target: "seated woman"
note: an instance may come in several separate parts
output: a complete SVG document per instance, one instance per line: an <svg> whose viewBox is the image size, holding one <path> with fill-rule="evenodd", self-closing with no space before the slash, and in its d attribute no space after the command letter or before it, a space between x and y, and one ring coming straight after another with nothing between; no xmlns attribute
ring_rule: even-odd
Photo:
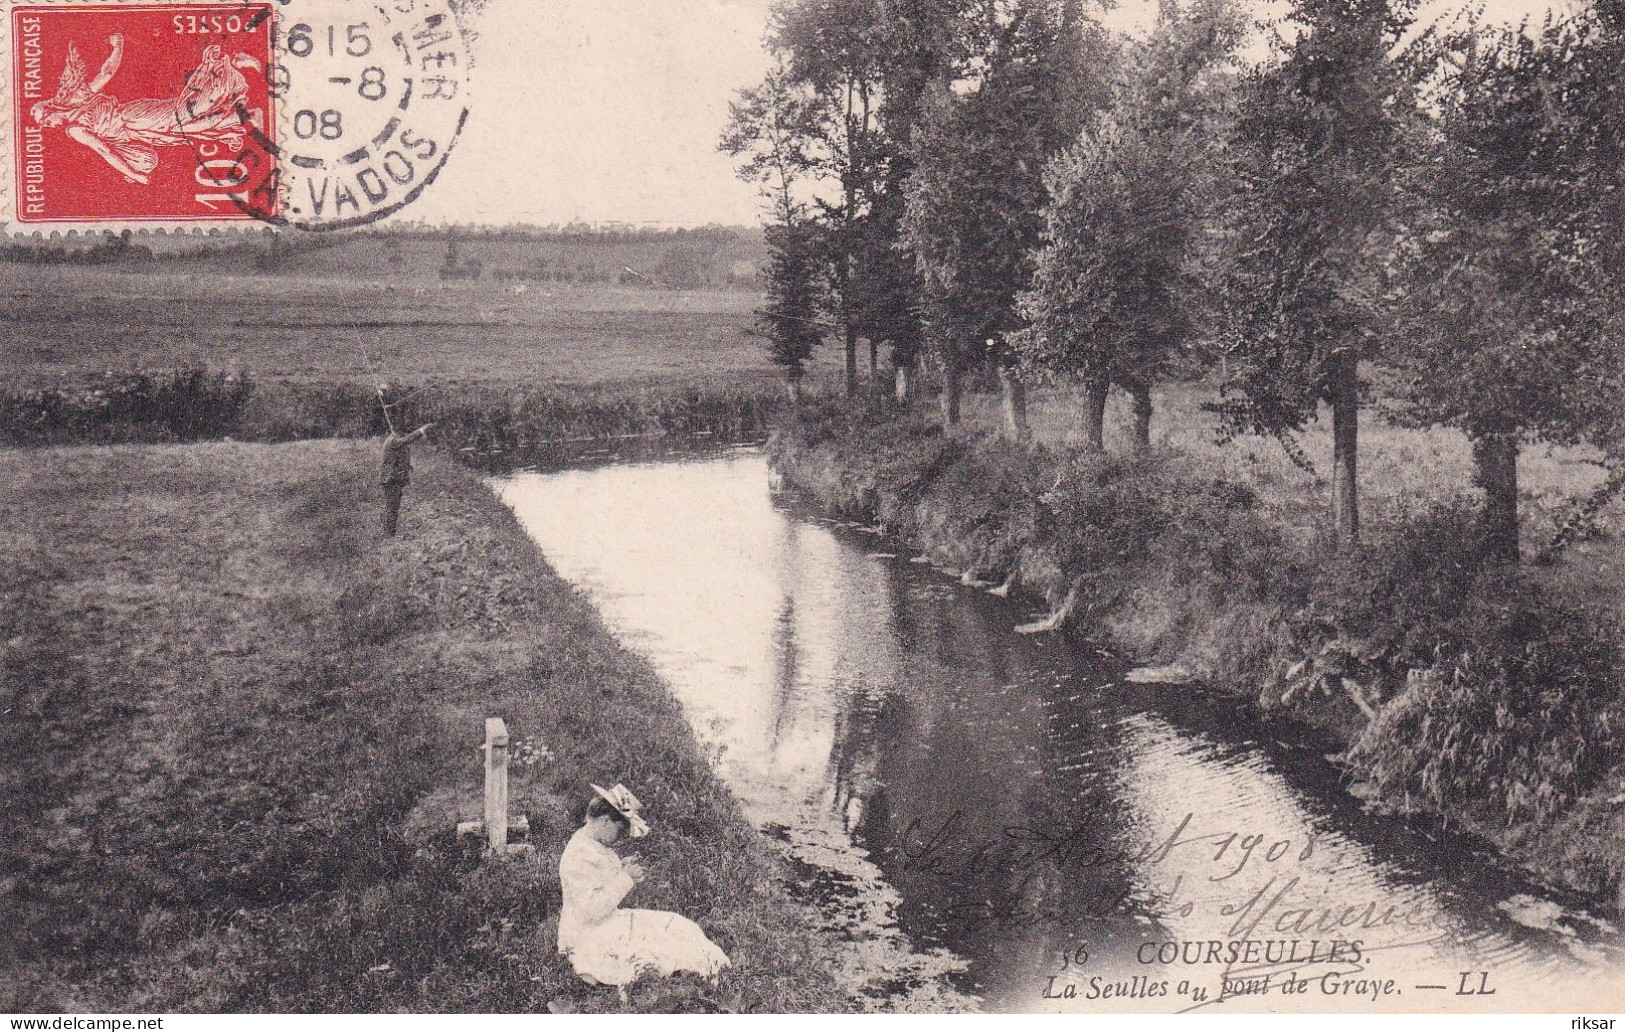
<svg viewBox="0 0 1625 1032"><path fill-rule="evenodd" d="M709 977L731 962L694 921L667 911L618 908L621 901L646 874L635 860L624 861L608 847L623 839L646 835L649 826L638 816L639 801L619 783L609 790L592 785L595 796L587 807L585 823L571 838L559 860L562 900L557 948L585 981L622 987L647 970L666 977L677 971L690 971Z"/></svg>

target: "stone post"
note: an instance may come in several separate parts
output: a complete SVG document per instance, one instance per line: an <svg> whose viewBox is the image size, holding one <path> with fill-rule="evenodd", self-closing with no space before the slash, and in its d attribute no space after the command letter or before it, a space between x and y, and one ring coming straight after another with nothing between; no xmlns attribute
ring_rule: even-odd
<svg viewBox="0 0 1625 1032"><path fill-rule="evenodd" d="M485 828L490 849L500 854L506 849L508 842L508 793L509 736L504 719L497 717L486 718L484 808Z"/></svg>

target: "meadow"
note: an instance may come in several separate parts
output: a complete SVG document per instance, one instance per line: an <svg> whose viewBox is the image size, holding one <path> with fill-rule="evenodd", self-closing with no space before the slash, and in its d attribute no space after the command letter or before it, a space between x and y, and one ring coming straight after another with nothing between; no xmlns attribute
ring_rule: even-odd
<svg viewBox="0 0 1625 1032"><path fill-rule="evenodd" d="M555 575L476 474L435 454L421 457L396 539L379 535L375 448L364 443L327 441L277 445L230 443L0 450L0 551L0 694L0 889L9 923L0 952L0 1010L11 1012L447 1012L843 1010L853 1005L811 915L784 895L783 874L697 746L675 702L647 664L616 645L589 605ZM556 954L557 860L589 782L633 781L656 828L637 905L679 910L701 921L736 961L716 984L683 978L634 984L628 998L582 983ZM510 811L530 816L532 857L481 863L477 844L454 837L455 824L481 812L483 718L505 716L521 757L512 774Z"/></svg>
<svg viewBox="0 0 1625 1032"><path fill-rule="evenodd" d="M492 281L402 281L357 261L347 272L258 274L175 270L166 266L2 267L10 288L0 306L0 376L16 388L90 381L106 372L197 365L247 372L263 383L389 382L447 386L470 384L575 387L600 384L741 385L778 391L778 376L751 327L758 296L746 291L681 291L599 284L504 284Z"/></svg>

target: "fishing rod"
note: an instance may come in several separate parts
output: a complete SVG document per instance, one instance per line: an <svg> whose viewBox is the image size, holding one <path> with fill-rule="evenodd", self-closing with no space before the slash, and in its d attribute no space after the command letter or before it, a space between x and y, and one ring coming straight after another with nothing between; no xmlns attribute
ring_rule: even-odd
<svg viewBox="0 0 1625 1032"><path fill-rule="evenodd" d="M407 402L422 394L426 388L418 388L392 402L388 401L385 392L388 386L387 383L377 386L377 396L391 434L397 433L391 414L391 410L402 406Z"/></svg>
<svg viewBox="0 0 1625 1032"><path fill-rule="evenodd" d="M388 400L386 393L389 387L388 382L380 382L376 388L376 396L386 420L386 424L391 434L398 433L392 418L392 410L400 407L423 393L427 388L419 387L392 402ZM375 361L368 353L362 342L357 340L355 344L363 363L367 368L369 373L376 373L380 372L381 361Z"/></svg>
<svg viewBox="0 0 1625 1032"><path fill-rule="evenodd" d="M377 388L377 395L381 409L385 417L387 426L391 436L396 435L396 430L390 413L391 405L385 400L385 385L380 384Z"/></svg>

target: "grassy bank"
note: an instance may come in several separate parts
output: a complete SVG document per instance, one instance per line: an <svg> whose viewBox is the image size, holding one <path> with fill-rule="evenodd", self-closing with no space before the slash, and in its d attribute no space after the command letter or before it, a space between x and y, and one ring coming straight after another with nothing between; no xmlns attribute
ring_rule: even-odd
<svg viewBox="0 0 1625 1032"><path fill-rule="evenodd" d="M941 564L1070 609L1074 629L1110 641L1142 662L1182 665L1271 716L1323 725L1342 735L1351 775L1392 808L1431 812L1490 838L1552 879L1589 892L1619 893L1625 871L1625 835L1612 800L1625 788L1617 594L1599 595L1596 581L1557 566L1510 570L1485 558L1471 496L1442 489L1379 509L1360 551L1332 558L1316 515L1313 477L1250 476L1234 464L1260 465L1262 444L1239 442L1221 461L1215 449L1163 445L1144 457L1091 455L1062 439L1020 448L974 426L945 435L933 414L877 402L808 409L776 435L771 452L784 481L830 512L878 524Z"/></svg>
<svg viewBox="0 0 1625 1032"><path fill-rule="evenodd" d="M778 887L775 862L710 770L669 694L645 663L616 646L587 604L555 576L474 474L432 454L421 458L396 539L379 538L373 446L331 441L274 446L233 443L1 451L0 602L4 722L0 726L0 893L9 922L0 957L0 1011L460 1011L621 1010L616 993L584 986L555 955L556 862L587 780L634 785L658 830L643 852L652 877L636 891L638 905L680 910L700 921L736 961L716 987L685 978L634 986L631 1010L840 1010L850 1005L831 981L828 946ZM482 719L501 714L530 759L514 768L512 810L528 814L538 854L532 859L486 864L452 829L480 809Z"/></svg>

